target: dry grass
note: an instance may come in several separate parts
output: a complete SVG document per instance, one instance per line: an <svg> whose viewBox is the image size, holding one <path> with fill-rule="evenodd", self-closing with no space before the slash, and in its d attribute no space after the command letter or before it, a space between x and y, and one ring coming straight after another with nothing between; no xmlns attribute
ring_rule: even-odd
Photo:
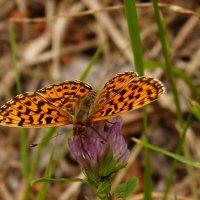
<svg viewBox="0 0 200 200"><path fill-rule="evenodd" d="M102 1L87 0L79 1L66 0L54 1L41 1L33 0L25 1L1 0L0 25L0 97L1 105L17 94L16 89L15 72L12 66L12 53L10 48L8 24L11 18L15 28L17 48L17 64L23 91L34 91L50 83L60 81L78 79L89 62L96 48L103 46L102 55L89 74L86 81L96 88L102 81L106 81L116 73L125 71L132 70L133 60L129 40L127 26L121 1L106 0ZM188 1L179 0L175 1L162 0L163 3L171 2L170 6L160 4L163 13L167 23L171 51L172 51L171 59L173 63L181 73L191 77L190 81L194 87L193 88L181 77L177 74L176 81L179 93L183 115L186 119L190 111L189 99L195 99L197 95L193 89L200 87L200 64L199 60L200 54L200 23L195 11L199 2L194 0ZM149 125L148 129L152 143L169 151L175 151L179 139L176 112L172 95L164 70L160 67L155 67L149 62L144 74L157 78L163 82L167 90L166 94L158 101L148 106ZM26 183L23 177L19 151L20 147L20 130L15 128L0 127L0 199L6 200L23 199ZM142 147L131 143L131 136L140 138L143 131L142 113L138 110L133 112L123 115L124 122L123 133L129 144L131 151L128 167L120 172L115 178L113 187L123 180L127 180L130 176L135 175L140 179L135 196L129 199L142 199L142 194L144 187L144 153ZM150 4L143 4L138 4L138 13L143 47L144 59L156 61L158 66L163 59L159 38L152 8ZM162 154L152 152L152 159L153 199L161 199L170 167L173 161ZM79 183L50 183L46 199L50 200L83 199L84 195L88 195L92 200L92 194L86 187ZM191 177L183 164L179 163L177 166L172 189L171 188L169 199L174 199L174 194L177 193L177 199L184 200L190 200L194 199L191 189ZM83 177L78 164L70 157L70 153L67 149L53 173L53 177ZM185 143L193 159L200 160L199 136L200 130L200 122L193 116L187 132ZM39 164L35 177L42 177L47 165L52 144L56 143L58 150L63 140L63 135L55 139L41 152ZM27 134L28 139L27 145L41 142L43 130L28 129ZM28 199L34 199L43 184L36 184L31 189ZM199 170L193 168L195 188L199 195ZM36 151L35 148L29 148L30 166ZM57 134L65 134L66 127L57 129ZM175 4L181 7L174 7Z"/></svg>

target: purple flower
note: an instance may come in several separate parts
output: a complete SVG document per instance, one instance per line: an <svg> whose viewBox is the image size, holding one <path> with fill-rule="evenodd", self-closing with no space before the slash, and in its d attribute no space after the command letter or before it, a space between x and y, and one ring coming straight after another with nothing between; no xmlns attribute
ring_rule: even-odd
<svg viewBox="0 0 200 200"><path fill-rule="evenodd" d="M109 123L102 121L92 122L90 126L87 129L84 134L77 136L73 136L69 141L69 147L71 152L73 156L80 164L87 177L87 178L95 180L100 179L104 177L110 176L117 171L126 165L129 154L129 151L123 137L120 132L122 124L122 117L116 117L108 121Z"/></svg>

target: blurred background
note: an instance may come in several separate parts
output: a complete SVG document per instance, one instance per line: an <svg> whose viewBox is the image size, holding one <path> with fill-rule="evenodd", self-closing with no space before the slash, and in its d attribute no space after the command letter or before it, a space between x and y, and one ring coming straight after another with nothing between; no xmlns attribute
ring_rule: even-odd
<svg viewBox="0 0 200 200"><path fill-rule="evenodd" d="M19 80L21 84L21 92L34 91L52 83L70 80L79 79L93 57L96 50L100 47L102 51L89 72L84 82L91 84L94 89L98 90L107 81L117 73L127 71L135 71L133 57L129 39L127 24L122 1L118 0L85 0L81 1L63 0L27 0L0 0L0 105L2 105L19 93ZM71 126L66 126L51 130L45 129L28 129L24 130L0 126L0 199L5 200L39 199L39 195L49 200L82 199L87 195L90 200L94 198L90 190L84 185L80 183L65 183L57 182L48 184L44 190L42 182L32 186L28 183L29 179L44 177L51 153L52 146L56 145L54 156L55 165L49 177L60 178L84 177L77 162L72 157L67 147L67 140L70 135ZM167 34L173 67L173 72L181 105L181 114L184 120L188 120L188 126L183 146L188 147L180 152L200 162L200 127L198 109L200 78L200 23L198 17L191 11L196 12L200 4L199 0L160 0L161 8L167 27ZM147 106L148 120L148 132L151 143L174 153L180 138L180 129L178 124L176 107L169 82L164 67L163 55L154 13L152 6L148 1L137 1L137 8L143 52L145 75L151 76L161 81L166 88L166 93L157 101ZM130 137L141 138L143 131L143 115L140 109L123 115L123 127L122 132L132 153L127 167L114 178L113 188L119 183L127 180L132 176L136 176L140 179L135 192L129 199L143 199L144 181L144 168L145 164L144 149L132 141ZM176 168L173 182L168 199L174 199L174 194L177 194L178 199L200 199L200 171L178 162ZM161 199L173 160L161 153L151 152L151 161L153 188L152 189L153 199ZM59 135L40 147L28 147L47 140L43 137L53 135ZM174 5L180 6L178 11ZM191 107L194 114L191 116Z"/></svg>

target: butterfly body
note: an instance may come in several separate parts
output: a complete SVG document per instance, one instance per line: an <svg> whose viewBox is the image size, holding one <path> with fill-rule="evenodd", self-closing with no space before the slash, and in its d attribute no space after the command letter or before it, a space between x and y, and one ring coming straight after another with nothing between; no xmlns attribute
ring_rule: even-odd
<svg viewBox="0 0 200 200"><path fill-rule="evenodd" d="M75 123L80 122L87 122L85 121L89 120L89 116L90 116L93 110L93 106L95 102L97 94L96 92L92 90L93 91L91 91L84 97L80 99L80 103L79 101L75 110L74 121Z"/></svg>
<svg viewBox="0 0 200 200"><path fill-rule="evenodd" d="M88 95L80 99L80 100L77 104L77 106L75 110L73 123L74 127L73 126L74 134L75 135L79 135L85 132L86 128L90 125L91 122L90 117L93 110L93 106L96 99L97 93L93 90L89 92Z"/></svg>
<svg viewBox="0 0 200 200"><path fill-rule="evenodd" d="M0 108L0 125L15 127L39 128L60 126L70 124L74 124L74 135L82 134L92 121L104 120L141 107L159 98L164 93L165 89L161 82L153 78L144 76L145 77L139 77L137 73L133 72L124 72L115 75L112 79L107 82L99 94L94 91L90 85L77 80L53 84L46 87L35 92L29 92L18 95Z"/></svg>

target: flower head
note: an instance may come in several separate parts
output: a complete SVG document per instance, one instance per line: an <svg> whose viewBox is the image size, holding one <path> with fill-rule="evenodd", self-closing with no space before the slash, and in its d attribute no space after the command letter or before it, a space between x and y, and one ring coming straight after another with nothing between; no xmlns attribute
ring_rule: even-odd
<svg viewBox="0 0 200 200"><path fill-rule="evenodd" d="M120 132L122 124L122 120L121 117L116 117L111 120L105 126L105 121L92 122L90 126L89 126L84 134L76 136L69 140L69 147L74 157L80 164L88 179L95 181L99 180L105 177L110 177L120 169L126 165L129 154L129 151L123 137Z"/></svg>

